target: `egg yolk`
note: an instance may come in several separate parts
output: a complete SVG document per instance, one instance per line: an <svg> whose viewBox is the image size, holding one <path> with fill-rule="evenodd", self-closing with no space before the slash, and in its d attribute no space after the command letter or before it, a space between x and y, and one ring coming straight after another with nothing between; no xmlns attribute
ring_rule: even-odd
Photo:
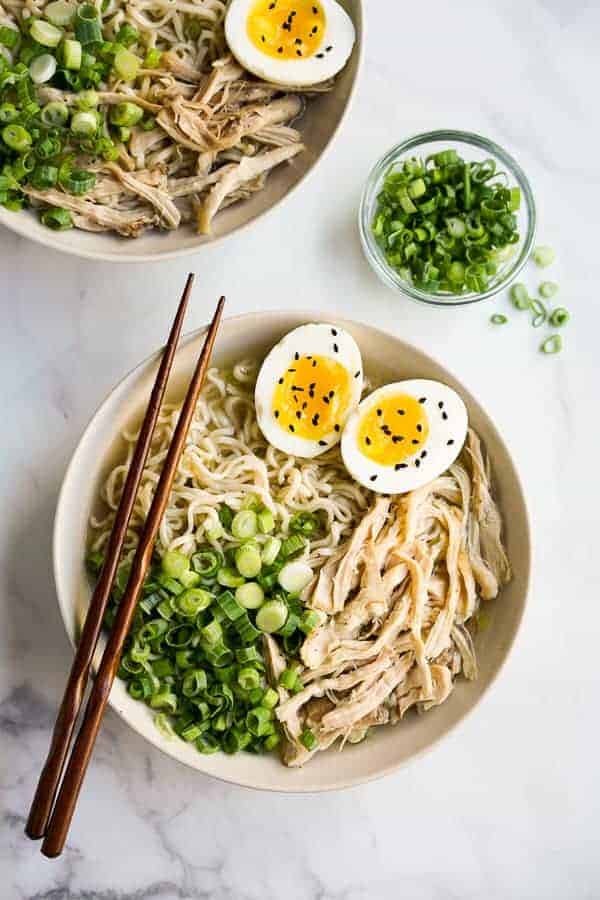
<svg viewBox="0 0 600 900"><path fill-rule="evenodd" d="M358 445L361 452L375 463L386 466L404 467L406 459L418 453L422 455L426 453L423 448L429 434L428 418L422 403L415 397L405 394L397 394L384 397L367 411L362 418L358 430Z"/></svg>
<svg viewBox="0 0 600 900"><path fill-rule="evenodd" d="M311 57L317 52L321 44L325 29L325 15L321 3L304 0L258 0L251 9L247 19L247 34L252 43L264 54L273 58L287 60L294 60Z"/></svg>
<svg viewBox="0 0 600 900"><path fill-rule="evenodd" d="M333 359L317 355L300 355L296 353L285 372L278 379L273 398L273 414L282 428L301 438L317 441L324 447L327 443L323 438L341 430L351 401L351 378L345 367Z"/></svg>

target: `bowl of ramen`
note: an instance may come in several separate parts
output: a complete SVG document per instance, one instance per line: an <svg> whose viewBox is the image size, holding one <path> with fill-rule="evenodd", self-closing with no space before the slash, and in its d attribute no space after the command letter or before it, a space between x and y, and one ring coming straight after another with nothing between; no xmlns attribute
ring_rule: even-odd
<svg viewBox="0 0 600 900"><path fill-rule="evenodd" d="M197 251L203 243L218 240L255 220L289 194L314 167L331 142L347 110L359 72L362 25L361 0L326 0L266 3L262 0L194 0L183 2L109 0L100 7L85 2L9 0L0 13L0 224L43 244L87 258L135 262L170 258Z"/></svg>
<svg viewBox="0 0 600 900"><path fill-rule="evenodd" d="M438 361L396 337L366 325L309 312L254 313L223 321L136 615L109 702L140 735L178 761L220 779L260 789L299 792L344 788L387 774L435 745L474 709L499 674L519 629L529 584L530 536L525 498L510 452L493 422L469 390ZM153 355L122 380L95 413L71 459L60 494L54 529L54 567L59 606L70 640L75 645L98 573L159 356ZM129 567L204 332L194 332L182 343L139 491L106 620L110 625L127 580Z"/></svg>

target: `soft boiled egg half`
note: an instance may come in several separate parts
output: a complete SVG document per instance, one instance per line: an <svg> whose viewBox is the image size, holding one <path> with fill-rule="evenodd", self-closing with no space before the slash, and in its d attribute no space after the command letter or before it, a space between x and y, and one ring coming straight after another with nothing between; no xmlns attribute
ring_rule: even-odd
<svg viewBox="0 0 600 900"><path fill-rule="evenodd" d="M417 379L388 384L376 390L364 399L350 417L342 436L341 452L345 466L356 481L376 492L395 494L411 491L431 481L445 471L455 460L462 448L467 433L468 419L465 404L455 391L443 384L432 380Z"/></svg>
<svg viewBox="0 0 600 900"><path fill-rule="evenodd" d="M272 83L294 87L305 87L325 81L338 73L346 63L352 51L355 39L355 29L349 16L336 0L231 0L224 23L226 39L231 52L242 66L257 76Z"/></svg>
<svg viewBox="0 0 600 900"><path fill-rule="evenodd" d="M320 323L302 325L289 333L269 352L260 369L255 388L255 404L258 424L267 441L288 454L307 458L316 457L338 443L347 420L359 404L363 383L362 361L358 346L350 334L337 326Z"/></svg>

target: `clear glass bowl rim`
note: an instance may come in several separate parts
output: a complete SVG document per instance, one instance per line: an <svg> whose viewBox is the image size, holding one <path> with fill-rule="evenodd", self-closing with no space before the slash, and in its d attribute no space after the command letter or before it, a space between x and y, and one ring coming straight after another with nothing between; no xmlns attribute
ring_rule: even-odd
<svg viewBox="0 0 600 900"><path fill-rule="evenodd" d="M507 286L519 273L527 260L534 244L536 229L536 211L534 198L528 179L517 161L506 151L493 141L475 133L449 129L443 129L418 134L394 146L381 157L370 171L363 190L359 210L359 230L362 247L369 262L376 273L384 283L416 301L439 307L468 305L488 299ZM518 184L527 210L527 230L516 258L501 274L500 278L481 293L471 292L459 295L427 293L402 280L384 259L372 233L371 222L371 203L374 193L378 193L381 180L387 169L410 151L426 144L442 141L453 141L476 147L499 160Z"/></svg>

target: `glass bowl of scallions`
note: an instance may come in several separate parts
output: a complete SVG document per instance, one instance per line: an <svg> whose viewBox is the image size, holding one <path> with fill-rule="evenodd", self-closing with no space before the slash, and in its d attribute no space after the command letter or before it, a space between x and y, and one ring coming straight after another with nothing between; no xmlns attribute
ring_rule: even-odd
<svg viewBox="0 0 600 900"><path fill-rule="evenodd" d="M536 224L535 203L528 180L518 163L497 144L476 134L451 130L440 130L415 136L393 147L377 163L369 175L362 197L359 214L359 226L362 245L368 260L384 283L415 300L437 306L465 305L489 298L508 285L525 263L533 246Z"/></svg>

